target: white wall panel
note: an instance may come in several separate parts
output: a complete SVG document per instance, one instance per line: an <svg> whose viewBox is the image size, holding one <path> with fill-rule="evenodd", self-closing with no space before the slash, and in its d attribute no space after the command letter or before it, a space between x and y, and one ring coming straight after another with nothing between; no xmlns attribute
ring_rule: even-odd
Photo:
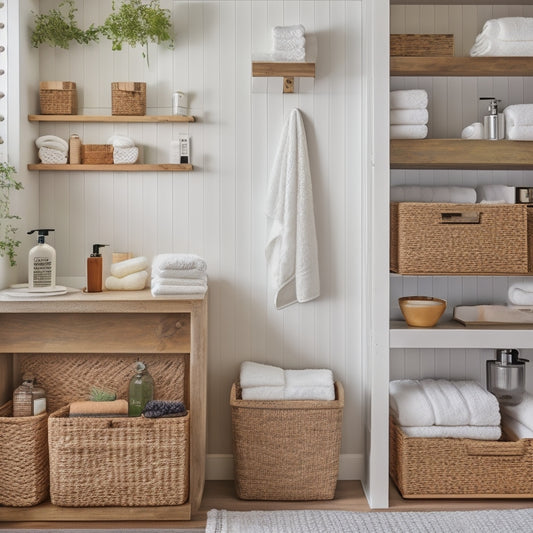
<svg viewBox="0 0 533 533"><path fill-rule="evenodd" d="M193 173L41 173L40 179L40 223L57 228L51 242L58 250L58 275L68 279L85 276L85 260L94 242L110 243L112 249L150 257L160 252L196 252L207 259L209 278L208 452L213 455L231 453L229 390L243 360L253 360L288 367L330 367L345 386L347 399L342 453L363 456L361 408L360 297L359 275L362 222L358 202L361 195L361 33L361 2L350 0L161 0L161 5L171 10L175 33L175 50L150 45L148 68L139 48L112 52L109 41L82 47L74 44L69 51L40 47L40 80L68 79L78 83L81 114L110 114L112 81L147 81L147 114L170 114L172 92L179 89L188 93L191 113L198 117L194 124L42 124L39 131L67 137L76 131L85 143L104 143L113 132L131 136L143 147L144 163L168 161L169 141L182 132L191 135ZM268 177L285 119L293 107L302 109L307 133L313 183L322 293L318 300L279 311L275 310L263 252L268 230L264 210ZM294 95L282 94L281 78L251 78L251 54L270 52L272 26L302 23L318 42L317 79L296 79ZM79 19L85 27L92 22L102 23L111 8L109 0L77 0ZM41 0L41 12L57 6L56 0Z"/></svg>

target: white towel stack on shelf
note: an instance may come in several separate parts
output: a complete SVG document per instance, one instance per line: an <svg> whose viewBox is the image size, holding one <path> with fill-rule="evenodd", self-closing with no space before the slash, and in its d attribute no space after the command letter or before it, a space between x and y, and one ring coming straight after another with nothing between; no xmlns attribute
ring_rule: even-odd
<svg viewBox="0 0 533 533"><path fill-rule="evenodd" d="M456 381L427 379L419 380L402 379L389 382L390 411L405 434L411 437L425 437L466 438L482 440L498 440L501 435L499 403L495 396L474 381Z"/></svg>
<svg viewBox="0 0 533 533"><path fill-rule="evenodd" d="M519 306L533 306L533 281L519 281L510 285L508 292L508 300L509 304Z"/></svg>
<svg viewBox="0 0 533 533"><path fill-rule="evenodd" d="M273 59L280 62L305 61L306 57L306 52L305 47L306 43L304 26L300 25L294 25L292 26L275 26L272 31L273 45Z"/></svg>
<svg viewBox="0 0 533 533"><path fill-rule="evenodd" d="M471 56L533 56L533 18L521 17L503 17L505 18L492 19L485 22L481 33L477 36L474 44L470 52Z"/></svg>
<svg viewBox="0 0 533 533"><path fill-rule="evenodd" d="M426 91L422 89L413 89L411 90L398 90L390 92L390 135L391 139L422 139L427 137L428 131L427 125L429 116L427 108L428 102L428 95Z"/></svg>
<svg viewBox="0 0 533 533"><path fill-rule="evenodd" d="M59 137L51 135L45 135L36 139L35 143L38 149L38 154L40 161L44 164L67 164L69 146L67 141Z"/></svg>
<svg viewBox="0 0 533 533"><path fill-rule="evenodd" d="M105 281L105 287L109 290L141 290L145 288L148 277L148 273L147 269L149 265L148 261L146 257L141 256L111 264L110 270L111 276L108 276Z"/></svg>
<svg viewBox="0 0 533 533"><path fill-rule="evenodd" d="M152 266L152 276L151 291L153 296L199 294L204 295L207 290L207 265L204 259L197 255L185 253L168 253L158 255L153 259Z"/></svg>
<svg viewBox="0 0 533 533"><path fill-rule="evenodd" d="M504 425L513 431L518 438L533 438L533 394L526 392L520 404L512 406L501 406L504 421Z"/></svg>
<svg viewBox="0 0 533 533"><path fill-rule="evenodd" d="M509 140L529 141L533 141L533 104L516 104L508 106L504 109L506 136Z"/></svg>
<svg viewBox="0 0 533 533"><path fill-rule="evenodd" d="M139 149L131 138L119 135L113 135L108 139L107 144L113 145L113 160L114 164L133 164L137 162L139 155Z"/></svg>
<svg viewBox="0 0 533 533"><path fill-rule="evenodd" d="M285 370L281 368L249 361L245 361L241 365L239 383L243 400L335 400L335 393L333 375L332 371L328 369Z"/></svg>

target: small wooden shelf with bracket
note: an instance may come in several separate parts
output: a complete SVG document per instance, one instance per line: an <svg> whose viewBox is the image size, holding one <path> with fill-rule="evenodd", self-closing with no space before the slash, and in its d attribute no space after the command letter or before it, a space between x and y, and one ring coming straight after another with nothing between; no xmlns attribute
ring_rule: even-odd
<svg viewBox="0 0 533 533"><path fill-rule="evenodd" d="M195 116L169 115L140 115L136 116L124 115L44 115L30 114L27 119L31 122L69 122L92 123L110 122L113 123L172 123L195 122Z"/></svg>
<svg viewBox="0 0 533 533"><path fill-rule="evenodd" d="M143 172L154 171L159 172L163 171L178 172L185 172L192 171L194 167L190 164L168 164L164 163L158 164L42 164L28 164L28 170L49 171L63 171L67 172L80 171L98 171L119 172L123 171L132 172Z"/></svg>
<svg viewBox="0 0 533 533"><path fill-rule="evenodd" d="M315 77L315 62L280 62L256 61L252 63L252 77L283 77L283 93L294 93L294 77Z"/></svg>

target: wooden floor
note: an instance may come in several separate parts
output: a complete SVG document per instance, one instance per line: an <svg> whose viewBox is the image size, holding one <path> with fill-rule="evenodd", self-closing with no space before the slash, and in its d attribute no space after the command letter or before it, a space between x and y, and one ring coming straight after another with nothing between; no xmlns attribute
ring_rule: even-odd
<svg viewBox="0 0 533 533"><path fill-rule="evenodd" d="M155 523L139 522L45 522L1 523L0 529L8 528L19 529L52 529L56 531L67 528L90 529L107 528L111 529L126 528L133 530L137 528L177 529L197 529L201 531L205 528L207 513L212 508L240 511L261 510L315 509L342 510L364 512L371 511L364 495L360 482L356 481L339 481L335 499L330 501L308 502L264 502L239 500L235 495L233 481L207 481L204 496L201 507L191 521L181 522L159 522ZM390 508L386 511L474 510L528 508L533 507L533 499L519 500L492 500L488 499L470 500L404 500L398 493L393 485L391 485Z"/></svg>

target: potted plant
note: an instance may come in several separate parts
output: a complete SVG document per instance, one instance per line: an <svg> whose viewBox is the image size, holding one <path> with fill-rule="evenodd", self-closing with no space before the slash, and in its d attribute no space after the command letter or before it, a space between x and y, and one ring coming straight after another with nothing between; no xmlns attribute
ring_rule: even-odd
<svg viewBox="0 0 533 533"><path fill-rule="evenodd" d="M13 225L13 221L21 218L10 213L10 192L13 190L19 190L23 188L22 183L15 179L16 172L15 168L6 162L0 163L0 258L4 258L9 262L9 266L16 266L16 249L21 243L16 238L16 234L17 228Z"/></svg>

